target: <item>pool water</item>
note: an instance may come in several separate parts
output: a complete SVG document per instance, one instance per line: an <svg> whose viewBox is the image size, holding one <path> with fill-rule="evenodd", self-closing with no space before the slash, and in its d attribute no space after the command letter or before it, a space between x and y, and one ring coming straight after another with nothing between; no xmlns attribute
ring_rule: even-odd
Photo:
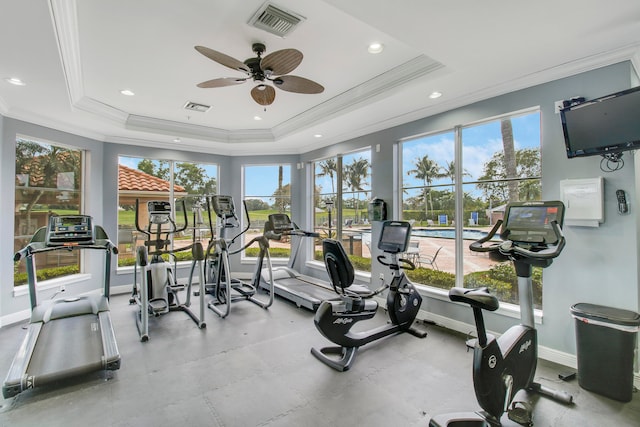
<svg viewBox="0 0 640 427"><path fill-rule="evenodd" d="M431 237L442 238L455 239L455 229L439 228L435 229L427 228L415 228L411 232L412 236L421 237ZM488 235L486 231L470 229L463 229L463 239L474 240L478 240Z"/></svg>

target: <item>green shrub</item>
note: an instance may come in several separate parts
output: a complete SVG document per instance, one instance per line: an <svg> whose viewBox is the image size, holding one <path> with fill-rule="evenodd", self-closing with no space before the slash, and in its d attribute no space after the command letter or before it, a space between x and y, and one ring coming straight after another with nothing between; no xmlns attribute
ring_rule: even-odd
<svg viewBox="0 0 640 427"><path fill-rule="evenodd" d="M59 277L75 274L79 274L79 267L76 265L72 265L70 266L66 266L49 268L45 268L41 269L36 272L36 277L38 282L52 279ZM27 273L26 272L22 273L14 273L14 286L18 286L22 285L27 284Z"/></svg>
<svg viewBox="0 0 640 427"><path fill-rule="evenodd" d="M451 273L435 270L428 268L419 267L414 270L406 270L406 274L412 282L443 289L449 289L455 286L455 275Z"/></svg>

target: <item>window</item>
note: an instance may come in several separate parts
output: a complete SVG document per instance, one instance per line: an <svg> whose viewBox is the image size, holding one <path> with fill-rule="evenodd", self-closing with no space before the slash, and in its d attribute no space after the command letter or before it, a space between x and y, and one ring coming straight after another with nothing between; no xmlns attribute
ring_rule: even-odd
<svg viewBox="0 0 640 427"><path fill-rule="evenodd" d="M119 251L118 260L118 267L133 265L135 261L135 247L143 243L145 237L135 229L136 199L139 203L139 226L145 229L147 224L146 203L152 200L173 201L175 220L178 225L184 224L186 215L189 227L173 239L174 248L189 245L195 239L201 240L205 249L211 237L206 209L201 210L200 216L195 208L204 201L202 196L216 193L218 170L217 165L191 162L179 162L120 156L118 167L118 235L117 239ZM185 251L176 255L178 260L191 260L191 251ZM185 209L181 210L183 200Z"/></svg>
<svg viewBox="0 0 640 427"><path fill-rule="evenodd" d="M403 186L401 191L402 219L409 221L413 224L412 243L417 250L407 257L419 267L430 268L442 268L455 274L455 253L453 246L455 231L455 161L454 157L455 145L454 131L449 131L420 137L406 141L402 145L402 165L401 169ZM428 236L441 236L450 237L450 240L428 238ZM450 243L450 247L444 248L444 242Z"/></svg>
<svg viewBox="0 0 640 427"><path fill-rule="evenodd" d="M517 279L510 263L497 263L484 254L472 252L468 249L470 243L489 231L502 214L509 201L539 200L541 195L540 134L540 113L536 110L506 116L471 125L457 127L450 131L415 138L401 142L402 204L402 218L413 223L412 240L418 242L420 252L416 257L418 268L409 274L415 282L446 289L459 284L466 287L487 286L503 301L517 304ZM541 307L541 272L534 272L534 297L537 309ZM462 262L456 262L456 239L462 240ZM460 144L462 158L455 159L456 143ZM456 218L456 212L462 212L462 217ZM458 235L457 230L462 230L462 236ZM459 263L463 271L457 271Z"/></svg>
<svg viewBox="0 0 640 427"><path fill-rule="evenodd" d="M463 205L465 228L478 232L487 232L503 214L507 203L517 201L540 200L542 195L541 180L540 137L540 111L534 111L464 127L461 130L463 153L462 163L466 172L463 176L464 201ZM492 291L501 301L518 304L517 279L511 261L500 263L491 260L487 254L468 251L470 240L465 240L463 269L465 288L488 284ZM533 291L535 308L542 308L542 269L535 267L532 278L534 282Z"/></svg>
<svg viewBox="0 0 640 427"><path fill-rule="evenodd" d="M291 165L259 165L253 166L245 165L243 169L244 177L244 184L243 199L247 206L251 227L246 237L250 239L263 233L265 223L271 213L285 213L291 217ZM275 258L289 258L292 244L287 236L278 241L270 241L270 257ZM256 257L260 249L255 245L245 251L245 256Z"/></svg>
<svg viewBox="0 0 640 427"><path fill-rule="evenodd" d="M371 242L370 225L368 221L368 204L371 197L371 154L369 149L314 162L314 194L313 203L314 211L313 215L314 229L323 237L328 237L340 239L356 270L370 271L371 265L371 255L369 249ZM318 243L314 250L314 259L322 260L322 248Z"/></svg>
<svg viewBox="0 0 640 427"><path fill-rule="evenodd" d="M50 215L73 214L82 214L82 196L84 151L19 137L16 142L15 211L14 251L17 251L26 246L37 229L47 225ZM35 260L38 270L38 279L53 278L80 273L80 251L56 251L36 255ZM19 262L14 270L14 286L27 284L25 263Z"/></svg>

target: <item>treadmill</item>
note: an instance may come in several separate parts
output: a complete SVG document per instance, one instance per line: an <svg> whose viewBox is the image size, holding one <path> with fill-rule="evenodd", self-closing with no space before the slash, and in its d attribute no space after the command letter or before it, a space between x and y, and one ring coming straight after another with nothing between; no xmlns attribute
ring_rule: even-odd
<svg viewBox="0 0 640 427"><path fill-rule="evenodd" d="M323 301L337 298L336 292L330 283L310 276L304 275L295 270L294 267L302 242L304 238L318 238L320 234L299 229L296 224L292 222L286 213L270 214L264 228L265 235L279 238L284 235L297 236L296 242L292 242L292 250L287 266L273 267L273 284L275 294L293 302L299 307L303 307L315 311ZM371 294L370 289L366 286L353 284L349 287L350 291L365 295ZM261 287L266 290L269 277L267 272L263 270L262 274Z"/></svg>
<svg viewBox="0 0 640 427"><path fill-rule="evenodd" d="M101 370L116 370L120 368L120 357L111 320L109 308L111 253L117 254L117 250L101 226L93 226L91 217L83 215L50 216L48 226L38 229L27 246L15 254L14 262L25 258L31 306L31 317L26 336L13 360L2 389L4 398L10 398L26 390L58 381L63 379ZM102 294L92 294L37 301L35 255L42 252L84 250L102 250L105 254L104 287Z"/></svg>

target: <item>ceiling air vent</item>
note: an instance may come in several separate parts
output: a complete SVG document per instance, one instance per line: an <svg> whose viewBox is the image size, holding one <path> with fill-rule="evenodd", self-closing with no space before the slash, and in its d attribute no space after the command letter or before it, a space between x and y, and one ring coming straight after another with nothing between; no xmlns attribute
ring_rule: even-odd
<svg viewBox="0 0 640 427"><path fill-rule="evenodd" d="M206 105L193 102L189 101L184 106L185 109L191 111L203 112L207 112L211 107L211 106Z"/></svg>
<svg viewBox="0 0 640 427"><path fill-rule="evenodd" d="M298 24L306 18L293 12L285 10L273 4L266 2L253 16L248 23L250 25L276 35L283 38L295 29Z"/></svg>

